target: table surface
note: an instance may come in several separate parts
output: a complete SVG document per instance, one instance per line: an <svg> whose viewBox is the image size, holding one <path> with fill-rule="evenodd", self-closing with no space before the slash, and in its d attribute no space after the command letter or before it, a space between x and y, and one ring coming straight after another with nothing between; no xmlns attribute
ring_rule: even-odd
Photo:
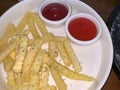
<svg viewBox="0 0 120 90"><path fill-rule="evenodd" d="M82 1L89 5L90 6L95 10L96 10L101 17L102 17L105 22L107 22L108 19L112 11L119 2L120 4L120 0L80 0ZM106 83L102 89L103 90L120 90L120 81L117 77L113 70L112 69L109 77ZM7 10L11 7L17 3L19 2L16 0L0 0L0 16Z"/></svg>

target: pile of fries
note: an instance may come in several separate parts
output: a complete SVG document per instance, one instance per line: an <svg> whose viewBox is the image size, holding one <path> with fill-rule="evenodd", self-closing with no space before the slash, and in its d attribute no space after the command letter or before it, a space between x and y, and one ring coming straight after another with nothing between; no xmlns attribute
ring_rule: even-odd
<svg viewBox="0 0 120 90"><path fill-rule="evenodd" d="M65 37L56 36L46 30L46 28L44 24L37 13L28 11L25 14L20 21L16 26L10 22L7 26L3 36L0 40L0 62L2 62L4 67L4 69L7 73L7 85L9 86L9 90L67 90L67 85L63 79L62 76L64 76L71 79L88 81L92 81L95 79L94 78L87 75L81 74L79 73L82 69L78 59L77 58L72 48L70 41ZM48 83L50 75L51 75L56 85L51 85ZM57 60L58 57L60 57L62 61ZM69 69L72 65L73 69Z"/></svg>

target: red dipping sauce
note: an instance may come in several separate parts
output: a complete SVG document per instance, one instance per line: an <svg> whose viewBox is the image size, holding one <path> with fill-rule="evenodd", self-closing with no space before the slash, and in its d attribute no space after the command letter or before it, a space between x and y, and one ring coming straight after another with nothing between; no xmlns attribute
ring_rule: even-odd
<svg viewBox="0 0 120 90"><path fill-rule="evenodd" d="M50 20L56 21L62 19L68 14L68 10L63 4L57 3L53 3L49 4L43 8L42 13L44 17Z"/></svg>
<svg viewBox="0 0 120 90"><path fill-rule="evenodd" d="M82 17L78 18L77 18L70 22L68 28L71 35L75 38L82 41L86 41L91 40L96 37L97 33L97 29L94 23L90 20L86 18L80 18Z"/></svg>

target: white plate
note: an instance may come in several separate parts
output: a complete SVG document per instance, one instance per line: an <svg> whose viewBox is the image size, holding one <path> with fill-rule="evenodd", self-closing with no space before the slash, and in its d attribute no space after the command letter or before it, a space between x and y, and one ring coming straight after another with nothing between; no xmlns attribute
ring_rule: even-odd
<svg viewBox="0 0 120 90"><path fill-rule="evenodd" d="M72 80L67 79L65 80L68 86L68 90L99 90L102 88L106 81L109 75L111 69L113 58L113 48L110 35L107 27L106 26L106 25L99 15L90 7L86 4L81 1L75 0L68 0L70 3L72 7L73 12L71 13L74 14L80 12L82 12L90 14L97 18L98 20L101 24L103 30L103 34L101 38L98 41L91 45L87 46L79 46L72 43L73 49L74 49L77 56L80 61L81 65L82 65L83 69L82 73L87 74L94 77L95 79L95 81L91 82L80 81ZM38 8L42 0L26 0L17 4L11 8L5 13L1 16L0 21L0 35L1 37L7 24L10 22L17 24L18 22L25 13L25 12L29 10L32 11L38 11ZM6 81L6 76L1 63L0 68L0 90L7 90ZM47 28L49 32L53 32L56 35L62 36L66 36L64 28L64 26L59 28L55 28L47 27Z"/></svg>

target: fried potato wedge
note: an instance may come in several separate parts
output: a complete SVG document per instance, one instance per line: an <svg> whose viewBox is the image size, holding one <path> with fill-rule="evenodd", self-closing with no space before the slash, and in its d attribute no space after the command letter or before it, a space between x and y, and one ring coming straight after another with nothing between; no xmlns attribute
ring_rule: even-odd
<svg viewBox="0 0 120 90"><path fill-rule="evenodd" d="M20 40L20 44L18 48L19 48L18 51L16 58L16 61L14 66L13 67L13 71L17 73L19 72L20 73L21 72L23 63L27 52L28 43L28 39L27 36L23 35L21 35Z"/></svg>
<svg viewBox="0 0 120 90"><path fill-rule="evenodd" d="M42 41L42 40L38 38L38 40L37 38L34 42L33 40L33 43L28 53L27 54L23 64L22 73L22 80L24 83L28 83L29 81L29 77L31 66L34 60L34 58L36 55L43 42Z"/></svg>
<svg viewBox="0 0 120 90"><path fill-rule="evenodd" d="M49 56L53 59L57 57L58 55L58 51L57 46L55 41L51 41L47 44L49 44L49 53L48 51Z"/></svg>
<svg viewBox="0 0 120 90"><path fill-rule="evenodd" d="M0 51L0 62L6 58L10 53L11 51L12 53L12 51L18 44L18 42L11 42L8 46L7 44L5 48L2 48L4 49Z"/></svg>
<svg viewBox="0 0 120 90"><path fill-rule="evenodd" d="M76 80L90 81L92 81L94 80L94 78L84 74L80 74L72 70L71 70L57 62L58 61L53 60L55 61L52 60L50 65L52 66L52 65L56 66L54 67L58 69L56 70L59 70L60 73L68 78Z"/></svg>
<svg viewBox="0 0 120 90"><path fill-rule="evenodd" d="M58 88L58 90L67 90L67 86L62 78L62 77L60 73L54 65L51 65L54 63L51 63L50 68L51 73L53 78L54 79L56 84Z"/></svg>
<svg viewBox="0 0 120 90"><path fill-rule="evenodd" d="M41 67L42 67L42 61L44 60L42 60L45 53L45 50L40 49L36 56L31 68L31 71L35 72L39 72Z"/></svg>
<svg viewBox="0 0 120 90"><path fill-rule="evenodd" d="M10 72L11 71L13 67L15 62L12 58L8 56L9 57L6 57L3 61L4 70L7 72Z"/></svg>
<svg viewBox="0 0 120 90"><path fill-rule="evenodd" d="M28 20L28 26L34 38L39 38L40 36L35 25L33 15L31 15L31 16Z"/></svg>
<svg viewBox="0 0 120 90"><path fill-rule="evenodd" d="M48 66L50 58L49 57L47 53L46 53L43 58L43 62L40 72L41 73L40 78L41 79L40 82L40 89L45 89L43 88L50 86L48 84L50 72L49 74L49 66Z"/></svg>
<svg viewBox="0 0 120 90"><path fill-rule="evenodd" d="M22 17L20 21L16 27L16 30L18 33L22 31L26 26L28 22L29 17L30 19L31 13L30 11L27 11L23 17Z"/></svg>
<svg viewBox="0 0 120 90"><path fill-rule="evenodd" d="M59 51L62 59L64 63L67 67L71 65L71 61L68 55L65 50L65 49L62 44L61 42L57 42L57 44L56 44Z"/></svg>
<svg viewBox="0 0 120 90"><path fill-rule="evenodd" d="M40 80L39 76L39 72L32 72L31 71L30 76L29 89L30 90L40 90L39 85L40 82L39 78Z"/></svg>
<svg viewBox="0 0 120 90"><path fill-rule="evenodd" d="M9 23L6 28L4 33L1 39L0 40L0 50L7 44L8 40L8 38L16 34L17 34L15 30L15 26L11 23Z"/></svg>
<svg viewBox="0 0 120 90"><path fill-rule="evenodd" d="M9 71L7 74L7 85L10 87L14 87L16 85L15 74L13 71Z"/></svg>
<svg viewBox="0 0 120 90"><path fill-rule="evenodd" d="M70 40L66 39L64 41L64 46L67 53L68 54L73 66L73 68L74 68L76 72L80 72L82 69L81 65L80 65L79 61L76 56L69 41Z"/></svg>
<svg viewBox="0 0 120 90"><path fill-rule="evenodd" d="M33 13L33 17L42 35L44 35L48 33L48 32L45 25L39 16L38 13Z"/></svg>

